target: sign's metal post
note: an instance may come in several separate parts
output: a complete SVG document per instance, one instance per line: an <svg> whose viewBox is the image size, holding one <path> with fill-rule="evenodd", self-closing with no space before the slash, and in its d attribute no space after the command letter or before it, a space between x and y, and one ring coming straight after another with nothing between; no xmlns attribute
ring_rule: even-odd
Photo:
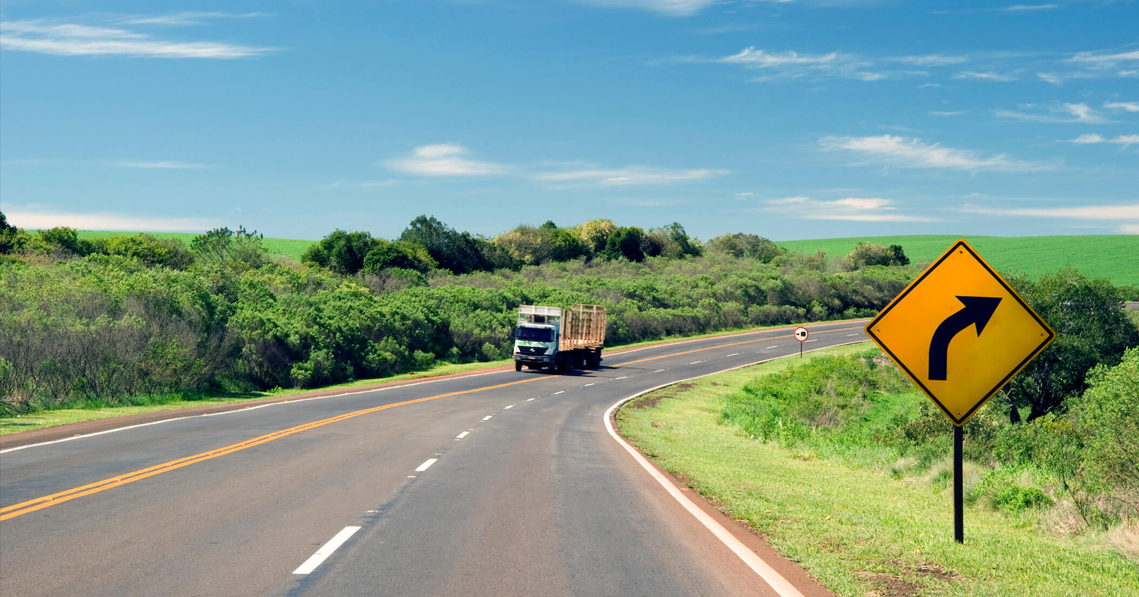
<svg viewBox="0 0 1139 597"><path fill-rule="evenodd" d="M963 446L963 426L953 425L953 468L954 502L954 536L957 543L964 543L963 512L963 460L962 456Z"/></svg>

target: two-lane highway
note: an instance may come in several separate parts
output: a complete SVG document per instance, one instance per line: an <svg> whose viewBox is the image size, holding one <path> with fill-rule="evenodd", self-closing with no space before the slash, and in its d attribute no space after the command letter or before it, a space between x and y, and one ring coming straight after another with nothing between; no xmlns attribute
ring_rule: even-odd
<svg viewBox="0 0 1139 597"><path fill-rule="evenodd" d="M606 433L603 413L618 400L652 387L799 351L787 328L660 346L606 356L601 369L560 376L537 372L496 372L174 420L105 434L0 451L0 595L443 595L777 595L741 559L694 518ZM859 321L812 325L808 350L866 339ZM776 563L803 594L823 594L803 573L784 563Z"/></svg>

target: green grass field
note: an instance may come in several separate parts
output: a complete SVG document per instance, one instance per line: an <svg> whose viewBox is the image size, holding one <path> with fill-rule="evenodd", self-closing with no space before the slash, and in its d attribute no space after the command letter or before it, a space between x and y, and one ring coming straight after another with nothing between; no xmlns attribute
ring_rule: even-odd
<svg viewBox="0 0 1139 597"><path fill-rule="evenodd" d="M315 241L265 237L262 245L272 254L290 257L298 261L305 250ZM114 236L139 234L139 232L107 231L84 231L78 232L79 238L104 238ZM146 232L158 238L177 238L189 245L190 241L199 233L153 232Z"/></svg>
<svg viewBox="0 0 1139 597"><path fill-rule="evenodd" d="M886 470L859 467L749 438L738 427L719 424L723 397L758 375L784 370L801 362L793 357L716 375L651 393L618 411L618 424L622 433L669 472L684 476L688 485L758 531L778 552L804 566L811 575L836 594L848 597L950 595L1021 597L1027 595L1102 596L1139 595L1139 566L1117 551L1130 535L1088 535L1067 537L1039 528L1032 519L1002 514L979 505L965 508L966 543L960 546L952 540L952 492L921 478L894 479ZM867 343L807 354L807 359L820 354L840 354L866 350Z"/></svg>
<svg viewBox="0 0 1139 597"><path fill-rule="evenodd" d="M1034 277L1065 267L1073 267L1089 276L1110 278L1115 285L1139 285L1139 235L1074 235L1070 236L1005 237L976 236L964 237L993 267L1002 272L1020 272ZM848 253L861 241L901 245L910 259L915 263L932 261L962 237L945 235L862 237L810 240L781 241L776 244L795 252L812 253L821 248L830 256L840 256Z"/></svg>

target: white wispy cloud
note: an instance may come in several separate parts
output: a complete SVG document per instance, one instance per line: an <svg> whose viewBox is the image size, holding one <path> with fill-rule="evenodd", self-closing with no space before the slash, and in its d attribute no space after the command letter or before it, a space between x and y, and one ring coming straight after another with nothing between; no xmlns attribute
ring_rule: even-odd
<svg viewBox="0 0 1139 597"><path fill-rule="evenodd" d="M967 203L961 208L962 212L989 216L1028 217L1069 219L1104 222L1116 226L1119 233L1139 233L1139 203L1133 204L1109 205L1081 205L1065 207L1031 208L991 208Z"/></svg>
<svg viewBox="0 0 1139 597"><path fill-rule="evenodd" d="M944 169L972 171L1029 172L1052 170L1058 166L1059 162L1036 162L1011 159L1006 154L987 155L977 151L944 147L936 143L925 143L921 139L889 135L863 137L831 136L821 138L820 143L824 150L832 151L843 150L855 153L875 161L903 168Z"/></svg>
<svg viewBox="0 0 1139 597"><path fill-rule="evenodd" d="M1106 138L1097 134L1083 134L1070 142L1077 144L1115 144L1121 146L1121 150L1125 150L1132 145L1139 144L1139 135L1120 135L1113 138Z"/></svg>
<svg viewBox="0 0 1139 597"><path fill-rule="evenodd" d="M215 11L211 12L195 11L185 11L163 15L128 15L114 19L114 22L129 25L151 25L182 26L199 25L213 19L238 19L264 17L271 16L270 14L257 12L237 14Z"/></svg>
<svg viewBox="0 0 1139 597"><path fill-rule="evenodd" d="M230 59L256 57L272 52L276 48L247 46L220 42L202 41L180 41L157 38L149 34L120 27L108 27L40 20L0 21L0 48L5 50L38 53L62 56L117 56L159 58Z"/></svg>
<svg viewBox="0 0 1139 597"><path fill-rule="evenodd" d="M948 66L960 64L971 61L971 57L964 55L953 55L931 54L929 55L903 56L892 59L899 62L921 66Z"/></svg>
<svg viewBox="0 0 1139 597"><path fill-rule="evenodd" d="M1000 82L1009 82L1018 80L1016 76L1010 74L991 71L982 72L974 71L962 71L953 75L952 79L961 80L970 80Z"/></svg>
<svg viewBox="0 0 1139 597"><path fill-rule="evenodd" d="M553 182L592 182L612 186L656 184L662 184L706 179L726 175L730 171L717 169L665 169L633 166L619 169L591 169L544 173L534 176L539 180Z"/></svg>
<svg viewBox="0 0 1139 597"><path fill-rule="evenodd" d="M690 16L717 2L717 0L579 0L590 4L620 8L627 8L644 10L670 16Z"/></svg>
<svg viewBox="0 0 1139 597"><path fill-rule="evenodd" d="M10 224L27 229L46 229L63 226L86 230L178 232L185 231L205 231L219 225L215 220L196 218L138 216L110 213L71 213L29 208L15 208L5 212Z"/></svg>
<svg viewBox="0 0 1139 597"><path fill-rule="evenodd" d="M388 180L359 182L343 182L339 181L315 187L311 190L330 190L340 188L378 188L392 186L400 184L400 181L393 179L386 179Z"/></svg>
<svg viewBox="0 0 1139 597"><path fill-rule="evenodd" d="M733 55L721 58L717 61L724 63L742 64L754 68L766 68L793 65L830 65L844 59L836 52L820 55L801 55L794 51L790 51L779 53L768 52L751 46Z"/></svg>
<svg viewBox="0 0 1139 597"><path fill-rule="evenodd" d="M967 111L931 111L930 114L936 116L942 116L940 117L960 115L969 112Z"/></svg>
<svg viewBox="0 0 1139 597"><path fill-rule="evenodd" d="M1048 106L1045 113L1037 112L1021 112L1006 110L998 110L995 116L1019 120L1050 123L1069 123L1100 124L1112 122L1101 114L1083 103L1066 103L1059 106ZM1021 107L1025 109L1035 109L1039 106L1029 104Z"/></svg>
<svg viewBox="0 0 1139 597"><path fill-rule="evenodd" d="M1135 113L1139 111L1139 102L1105 102L1102 106L1108 109L1119 110Z"/></svg>
<svg viewBox="0 0 1139 597"><path fill-rule="evenodd" d="M1050 73L1038 72L1037 75L1038 78L1046 82L1050 83L1054 85L1062 85L1064 81L1062 77L1054 73Z"/></svg>
<svg viewBox="0 0 1139 597"><path fill-rule="evenodd" d="M163 161L127 161L111 162L110 165L120 167L146 169L174 169L178 170L185 169L202 169L211 168L212 166L208 164L184 162L171 160L165 160Z"/></svg>
<svg viewBox="0 0 1139 597"><path fill-rule="evenodd" d="M918 65L935 65L948 61L955 63L958 58L938 55L901 57L876 60L841 52L833 52L822 54L804 54L794 51L770 51L750 46L735 54L712 59L714 63L735 65L762 72L756 80L801 79L843 78L866 81L875 81L916 76L929 76L928 72L920 70L898 70L892 67L899 63ZM708 62L700 59L695 62Z"/></svg>
<svg viewBox="0 0 1139 597"><path fill-rule="evenodd" d="M997 9L1001 12L1025 12L1056 9L1061 7L1057 4L1026 5L1022 4L1017 4Z"/></svg>
<svg viewBox="0 0 1139 597"><path fill-rule="evenodd" d="M795 196L765 201L767 211L782 213L803 219L816 220L831 220L873 222L932 222L937 220L932 218L898 213L893 201L885 198L847 198L827 201L817 200L807 196Z"/></svg>
<svg viewBox="0 0 1139 597"><path fill-rule="evenodd" d="M1139 50L1133 50L1134 51L1118 52L1109 54L1094 52L1081 52L1066 60L1066 62L1081 64L1090 68L1113 68L1122 64L1139 63Z"/></svg>
<svg viewBox="0 0 1139 597"><path fill-rule="evenodd" d="M420 176L484 176L505 174L511 170L510 166L492 162L475 160L466 157L470 152L465 146L451 143L428 145L415 148L410 156L387 161L383 164L394 170Z"/></svg>

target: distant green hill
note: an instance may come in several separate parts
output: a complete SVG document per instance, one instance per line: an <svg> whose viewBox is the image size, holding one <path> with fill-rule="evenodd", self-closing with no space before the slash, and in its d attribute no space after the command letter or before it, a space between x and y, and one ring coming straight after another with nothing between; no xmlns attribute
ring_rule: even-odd
<svg viewBox="0 0 1139 597"><path fill-rule="evenodd" d="M1065 236L1008 237L968 236L963 237L996 269L1002 272L1020 272L1036 277L1043 273L1070 266L1090 276L1110 278L1114 284L1139 286L1139 235L1072 235ZM784 241L776 243L792 251L812 253L821 248L830 256L840 256L850 252L859 241L888 244L900 244L913 262L929 262L936 258L961 236L923 235L918 236L893 236Z"/></svg>
<svg viewBox="0 0 1139 597"><path fill-rule="evenodd" d="M304 251L315 241L265 237L262 243L270 253L287 256L299 261ZM138 232L108 231L78 231L79 238L103 238L113 236L138 234ZM146 233L159 238L179 238L188 245L198 233L154 232Z"/></svg>

